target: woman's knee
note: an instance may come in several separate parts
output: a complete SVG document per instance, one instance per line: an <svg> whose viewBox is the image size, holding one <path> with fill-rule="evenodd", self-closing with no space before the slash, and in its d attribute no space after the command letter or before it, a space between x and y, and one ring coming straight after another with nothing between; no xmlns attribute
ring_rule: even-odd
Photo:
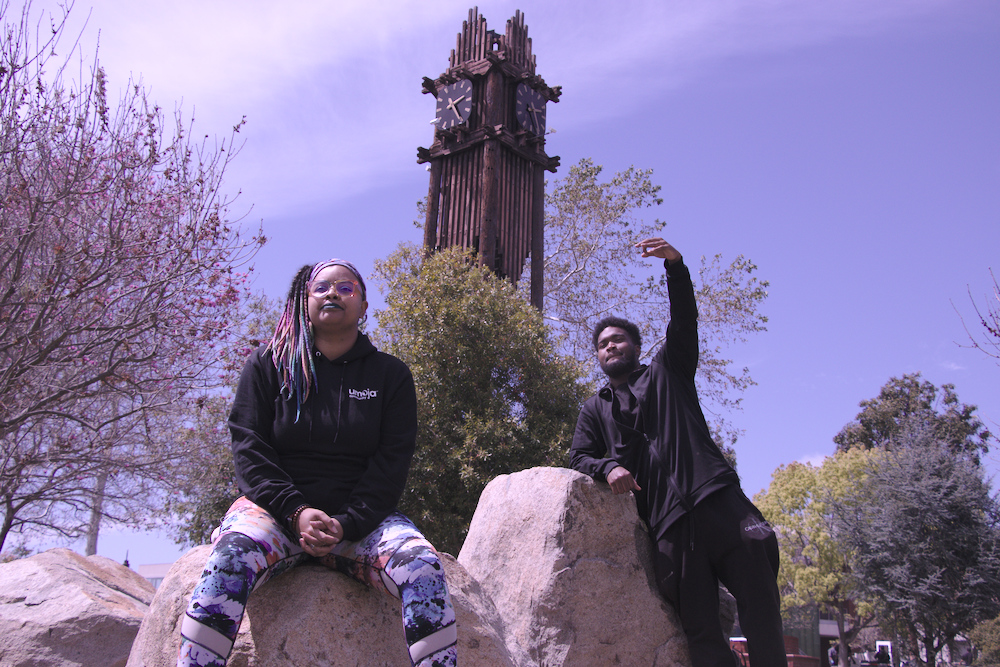
<svg viewBox="0 0 1000 667"><path fill-rule="evenodd" d="M185 615L182 619L182 636L191 644L181 651L187 656L182 664L197 664L193 653L204 649L224 660L228 655L239 628L250 593L266 566L263 550L253 539L238 533L225 533L216 542L198 583L193 592Z"/></svg>
<svg viewBox="0 0 1000 667"><path fill-rule="evenodd" d="M386 572L399 588L422 581L444 581L444 570L438 554L425 538L409 540L393 553L388 560L385 568Z"/></svg>
<svg viewBox="0 0 1000 667"><path fill-rule="evenodd" d="M196 590L205 595L227 591L231 594L238 591L237 596L245 599L261 574L268 567L265 548L249 537L240 533L230 532L222 534L214 545L212 552L206 563L201 580Z"/></svg>

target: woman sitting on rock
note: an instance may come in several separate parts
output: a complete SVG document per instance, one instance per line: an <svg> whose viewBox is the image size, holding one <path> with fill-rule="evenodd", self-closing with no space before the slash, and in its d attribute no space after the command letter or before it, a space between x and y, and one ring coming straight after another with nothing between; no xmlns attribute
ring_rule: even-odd
<svg viewBox="0 0 1000 667"><path fill-rule="evenodd" d="M413 664L422 667L456 666L457 629L441 563L433 547L406 517L396 511L414 450L417 425L415 389L411 373L401 360L377 350L359 328L368 308L363 278L350 262L336 259L301 268L291 284L284 312L269 343L251 354L242 372L229 421L236 474L243 496L232 505L213 537L215 545L181 624L182 641L177 666L221 666L227 662L251 591L276 574L303 562L316 562L338 570L400 599L406 641Z"/></svg>

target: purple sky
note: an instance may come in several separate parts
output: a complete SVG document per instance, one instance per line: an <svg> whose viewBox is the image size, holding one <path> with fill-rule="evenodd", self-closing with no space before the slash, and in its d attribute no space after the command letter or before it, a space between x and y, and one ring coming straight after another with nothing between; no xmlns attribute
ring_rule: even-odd
<svg viewBox="0 0 1000 667"><path fill-rule="evenodd" d="M970 291L983 304L992 285L988 269L1000 272L1000 8L994 0L833 0L821 3L704 0L624 3L610 15L602 2L479 2L490 28L500 32L517 7L524 11L541 76L564 89L560 103L549 106L547 153L562 157L560 176L585 156L612 172L632 166L652 169L666 202L650 214L668 223L664 236L696 264L700 255L748 256L771 284L765 308L770 330L731 353L757 380L734 421L747 432L737 445L740 472L749 495L766 487L774 468L797 460L817 462L833 451L832 437L890 377L919 371L934 384L953 383L962 401L975 404L992 431L1000 433L1000 367L982 353L959 346L967 340L959 313L971 324ZM134 72L164 108L195 109L198 132L221 136L246 114L245 146L226 179L249 223L262 222L271 241L256 259L257 286L273 296L282 295L296 266L335 255L350 258L366 273L400 241L419 241L414 204L427 192L427 174L415 160L417 147L431 144L434 99L420 93L420 77L440 75L470 5L456 2L218 2L207 0L155 4L96 0L82 43L91 53L100 29L101 59L115 91ZM181 552L168 541L104 532L99 552L119 561L130 547L132 564L170 561ZM993 451L986 459L991 475L1000 471L1000 457ZM81 19L88 9L81 0L74 11Z"/></svg>

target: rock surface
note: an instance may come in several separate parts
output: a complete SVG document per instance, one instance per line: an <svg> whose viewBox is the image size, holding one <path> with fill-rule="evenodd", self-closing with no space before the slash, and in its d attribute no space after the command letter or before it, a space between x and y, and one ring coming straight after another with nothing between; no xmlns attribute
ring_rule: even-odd
<svg viewBox="0 0 1000 667"><path fill-rule="evenodd" d="M404 639L398 601L341 574L317 565L302 565L274 578L252 594L229 663L231 667L274 667L343 665L408 667L410 663ZM212 548L204 544L190 551L173 566L162 583L135 642L128 663L129 667L173 667L176 661L180 620ZM517 665L496 629L503 626L489 598L452 556L442 556L459 626L459 654L462 667L501 667Z"/></svg>
<svg viewBox="0 0 1000 667"><path fill-rule="evenodd" d="M126 662L131 646L155 592L153 586L136 573L102 556L83 557L68 549L53 549L40 554L0 565L0 664L9 667L122 667Z"/></svg>
<svg viewBox="0 0 1000 667"><path fill-rule="evenodd" d="M458 617L460 664L464 667L583 667L613 665L687 667L687 646L673 610L659 598L652 580L652 547L631 496L617 496L584 475L563 468L537 468L496 478L484 490L459 559L441 556ZM193 549L175 563L157 591L136 573L106 558L57 549L0 566L0 665L7 667L134 667L173 667L176 660L181 617L212 548L206 545ZM303 565L275 578L253 593L229 663L234 667L265 667L344 665L409 666L398 601L319 565ZM724 624L731 623L734 606L727 593L723 599Z"/></svg>
<svg viewBox="0 0 1000 667"><path fill-rule="evenodd" d="M674 611L659 598L652 577L652 545L630 495L617 496L585 475L563 468L537 468L495 478L483 492L458 560L490 595L503 620L508 643L513 641L527 653L530 665L581 667L616 665L667 667L689 665L686 642Z"/></svg>

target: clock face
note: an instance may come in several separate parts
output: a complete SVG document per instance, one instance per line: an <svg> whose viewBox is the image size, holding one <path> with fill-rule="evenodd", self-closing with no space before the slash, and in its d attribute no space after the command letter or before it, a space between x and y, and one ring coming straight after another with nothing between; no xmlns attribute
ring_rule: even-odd
<svg viewBox="0 0 1000 667"><path fill-rule="evenodd" d="M539 136L545 134L545 111L546 97L523 82L518 84L516 92L516 117L521 127Z"/></svg>
<svg viewBox="0 0 1000 667"><path fill-rule="evenodd" d="M436 115L440 129L447 129L465 123L470 117L472 109L473 85L469 79L462 79L440 89L437 96Z"/></svg>

